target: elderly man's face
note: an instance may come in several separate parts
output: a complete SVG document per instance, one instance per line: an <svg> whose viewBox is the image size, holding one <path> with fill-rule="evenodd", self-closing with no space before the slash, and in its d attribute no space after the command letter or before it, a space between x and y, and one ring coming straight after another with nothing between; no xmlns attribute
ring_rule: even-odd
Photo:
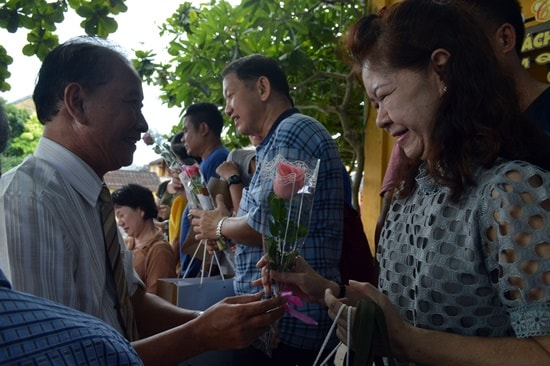
<svg viewBox="0 0 550 366"><path fill-rule="evenodd" d="M141 134L148 130L148 125L141 111L143 98L143 93L141 81L133 68L121 60L115 60L112 65L114 78L108 83L98 88L91 93L87 94L84 100L84 105L88 122L89 131L87 133L89 141L88 149L94 149L93 154L88 154L94 161L88 163L98 172L115 170L132 163L136 142L140 140Z"/></svg>

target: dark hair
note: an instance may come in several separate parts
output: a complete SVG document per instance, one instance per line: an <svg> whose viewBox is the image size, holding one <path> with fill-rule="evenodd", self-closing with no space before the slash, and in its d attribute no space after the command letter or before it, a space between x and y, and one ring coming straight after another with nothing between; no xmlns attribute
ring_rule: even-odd
<svg viewBox="0 0 550 366"><path fill-rule="evenodd" d="M183 116L184 117L189 117L189 121L197 128L203 122L207 124L210 129L216 136L220 137L224 122L223 117L219 109L215 104L206 102L193 104L187 108Z"/></svg>
<svg viewBox="0 0 550 366"><path fill-rule="evenodd" d="M2 153L6 147L9 136L9 122L7 114L1 102L0 104L0 153Z"/></svg>
<svg viewBox="0 0 550 366"><path fill-rule="evenodd" d="M497 29L503 24L508 23L513 27L516 34L516 42L515 49L518 56L521 56L522 45L525 34L525 27L520 4L518 0L460 0L472 6L473 12L482 19L483 23L491 27L493 31Z"/></svg>
<svg viewBox="0 0 550 366"><path fill-rule="evenodd" d="M193 157L188 155L184 144L182 140L184 133L182 130L172 137L170 141L172 150L178 159L180 163L187 165L191 165L196 162L199 163L202 161L201 157Z"/></svg>
<svg viewBox="0 0 550 366"><path fill-rule="evenodd" d="M186 150L182 140L184 134L183 131L180 131L171 138L170 143L171 148L172 152L176 155L180 162L182 162L189 157Z"/></svg>
<svg viewBox="0 0 550 366"><path fill-rule="evenodd" d="M273 59L257 54L247 56L243 57L236 60L227 65L221 74L222 78L231 73L235 73L238 79L242 81L249 86L259 78L262 76L266 77L274 90L287 98L293 106L295 104L290 96L290 90L286 74L278 62Z"/></svg>
<svg viewBox="0 0 550 366"><path fill-rule="evenodd" d="M148 189L140 185L134 184L128 184L112 193L112 199L114 204L120 206L126 206L134 209L141 208L144 212L144 219L153 219L157 217L158 211L152 192Z"/></svg>
<svg viewBox="0 0 550 366"><path fill-rule="evenodd" d="M34 90L33 97L39 121L44 124L51 120L59 112L64 96L64 90L69 83L76 82L86 89L92 91L110 81L113 77L113 60L118 59L124 62L129 63L119 46L101 38L88 36L83 36L72 39L57 47L47 55L40 69L37 83Z"/></svg>
<svg viewBox="0 0 550 366"><path fill-rule="evenodd" d="M159 197L159 198L166 192L167 188L167 186L170 182L170 180L165 180L158 185L156 193L157 197Z"/></svg>
<svg viewBox="0 0 550 366"><path fill-rule="evenodd" d="M475 166L489 167L494 164L498 156L528 161L547 168L550 158L541 152L547 150L534 126L521 112L514 83L499 67L492 47L478 20L462 5L453 1L444 3L428 0L405 0L389 8L380 16L372 15L362 18L350 28L346 41L352 61L357 68L367 64L369 68L387 71L405 69L423 73L430 65L432 52L441 47L451 54L447 63L440 71L440 76L447 87L435 116L435 124L431 139L432 148L427 157L428 173L438 181L451 188L453 199L459 199L466 186L473 183L473 170ZM402 196L410 193L414 182L414 169L407 172Z"/></svg>

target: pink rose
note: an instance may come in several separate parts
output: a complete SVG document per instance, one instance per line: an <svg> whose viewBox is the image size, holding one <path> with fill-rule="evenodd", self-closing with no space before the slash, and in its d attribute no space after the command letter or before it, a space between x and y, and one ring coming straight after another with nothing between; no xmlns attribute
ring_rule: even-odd
<svg viewBox="0 0 550 366"><path fill-rule="evenodd" d="M196 164L192 164L194 165L182 165L182 172L185 172L186 175L191 178L198 176L200 173L199 166Z"/></svg>
<svg viewBox="0 0 550 366"><path fill-rule="evenodd" d="M153 144L154 144L155 140L153 136L148 132L147 132L143 135L142 139L145 144L149 146Z"/></svg>
<svg viewBox="0 0 550 366"><path fill-rule="evenodd" d="M305 173L303 168L288 163L280 162L277 165L277 173L273 185L274 193L279 197L286 200L291 199L304 185L304 179Z"/></svg>

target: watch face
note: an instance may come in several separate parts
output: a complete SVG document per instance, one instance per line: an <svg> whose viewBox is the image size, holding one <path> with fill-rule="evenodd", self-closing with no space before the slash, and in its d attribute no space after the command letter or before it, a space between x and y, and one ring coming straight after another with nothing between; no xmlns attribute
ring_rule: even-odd
<svg viewBox="0 0 550 366"><path fill-rule="evenodd" d="M234 175L230 177L229 176L228 185L235 184L241 183L241 177L238 175Z"/></svg>

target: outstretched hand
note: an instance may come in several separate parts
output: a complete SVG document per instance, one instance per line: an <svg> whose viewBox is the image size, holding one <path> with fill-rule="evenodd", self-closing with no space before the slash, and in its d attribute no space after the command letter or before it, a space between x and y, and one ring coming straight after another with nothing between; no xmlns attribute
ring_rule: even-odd
<svg viewBox="0 0 550 366"><path fill-rule="evenodd" d="M269 329L272 324L283 315L284 311L283 305L285 301L283 297L276 297L266 300L262 300L262 292L254 295L248 295L229 297L219 302L208 309L199 317L194 320L200 324L200 329L199 333L213 349L219 350L240 349L247 347Z"/></svg>
<svg viewBox="0 0 550 366"><path fill-rule="evenodd" d="M285 284L285 288L292 291L294 295L298 296L303 300L312 303L319 303L324 304L323 298L325 289L335 284L320 275L301 257L297 257L291 272L279 272L269 268L268 263L267 256L263 256L257 264L257 268L262 268L262 279L254 282L255 285L263 285L265 294L271 294L271 281L273 280Z"/></svg>

